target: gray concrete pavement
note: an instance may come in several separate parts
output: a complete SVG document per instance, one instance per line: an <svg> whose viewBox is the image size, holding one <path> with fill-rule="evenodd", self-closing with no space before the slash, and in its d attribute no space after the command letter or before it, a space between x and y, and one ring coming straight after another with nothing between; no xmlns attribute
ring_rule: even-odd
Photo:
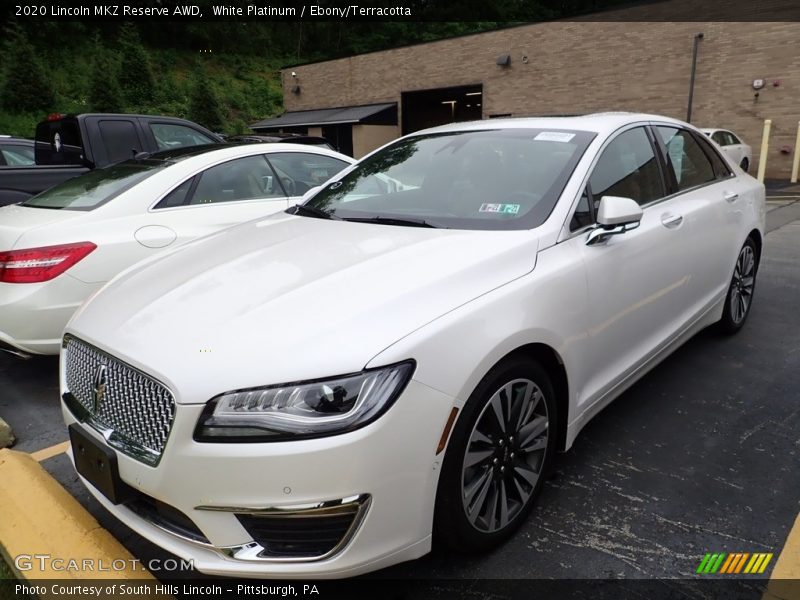
<svg viewBox="0 0 800 600"><path fill-rule="evenodd" d="M512 541L487 556L465 557L437 553L378 573L377 577L422 578L668 578L692 576L705 551L779 552L800 507L800 335L800 221L794 203L769 210L770 228L753 308L747 326L735 337L722 337L711 331L701 332L605 410L584 429L571 451L558 457L556 475L548 482L532 515ZM19 439L17 449L31 451L66 440L57 394L57 361L37 358L26 362L0 356L0 413L13 427ZM45 467L140 559L168 556L115 520L98 505L78 481L65 455L46 460Z"/></svg>

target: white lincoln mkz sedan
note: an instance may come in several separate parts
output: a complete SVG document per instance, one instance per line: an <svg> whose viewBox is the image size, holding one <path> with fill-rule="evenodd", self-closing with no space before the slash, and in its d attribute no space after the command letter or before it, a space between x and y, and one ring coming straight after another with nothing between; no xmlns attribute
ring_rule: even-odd
<svg viewBox="0 0 800 600"><path fill-rule="evenodd" d="M764 234L764 187L724 156L701 132L685 123L651 115L614 113L565 118L514 119L456 124L412 134L383 147L329 181L302 205L194 241L140 264L108 284L75 314L67 327L62 349L61 390L76 469L99 502L133 529L207 573L260 577L346 577L425 555L434 541L465 552L488 549L502 542L526 519L557 451L568 449L588 420L693 334L712 323L729 334L741 328L750 310Z"/></svg>

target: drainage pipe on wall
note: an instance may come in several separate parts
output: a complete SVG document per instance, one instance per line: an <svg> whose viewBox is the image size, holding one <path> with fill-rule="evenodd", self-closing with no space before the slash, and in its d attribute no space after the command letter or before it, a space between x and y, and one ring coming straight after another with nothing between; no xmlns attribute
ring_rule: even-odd
<svg viewBox="0 0 800 600"><path fill-rule="evenodd" d="M696 68L699 44L700 40L704 39L704 35L701 31L694 36L692 62L689 94L688 101L686 122L690 123L692 116L693 99L696 73Z"/></svg>
<svg viewBox="0 0 800 600"><path fill-rule="evenodd" d="M798 183L798 171L800 167L800 122L798 122L798 128L795 145L793 158L793 162L791 174L791 183Z"/></svg>

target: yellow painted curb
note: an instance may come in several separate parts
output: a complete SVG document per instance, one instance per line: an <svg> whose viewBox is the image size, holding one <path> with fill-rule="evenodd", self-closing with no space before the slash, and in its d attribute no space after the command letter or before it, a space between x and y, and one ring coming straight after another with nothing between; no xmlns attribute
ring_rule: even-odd
<svg viewBox="0 0 800 600"><path fill-rule="evenodd" d="M14 571L27 580L55 579L62 580L110 579L121 580L141 580L155 584L157 580L54 479L29 454L3 449L0 453L0 546ZM45 555L50 558L45 561L33 558L37 555ZM76 561L77 569L71 568L70 560ZM93 565L93 569L84 568L88 564Z"/></svg>
<svg viewBox="0 0 800 600"><path fill-rule="evenodd" d="M762 600L800 600L800 516L799 514L788 536L771 574L770 581Z"/></svg>

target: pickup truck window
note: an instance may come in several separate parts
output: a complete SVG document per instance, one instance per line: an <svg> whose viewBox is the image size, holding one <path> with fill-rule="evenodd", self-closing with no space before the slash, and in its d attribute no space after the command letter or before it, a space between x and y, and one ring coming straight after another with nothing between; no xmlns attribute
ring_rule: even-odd
<svg viewBox="0 0 800 600"><path fill-rule="evenodd" d="M35 163L33 146L29 147L21 145L6 145L0 144L0 153L4 160L4 164L8 166L29 166Z"/></svg>
<svg viewBox="0 0 800 600"><path fill-rule="evenodd" d="M190 127L181 125L162 123L150 123L149 125L158 145L158 150L166 150L174 148L207 144L214 143L214 140L194 129Z"/></svg>
<svg viewBox="0 0 800 600"><path fill-rule="evenodd" d="M116 197L133 186L171 164L163 161L137 161L129 160L112 166L91 171L57 185L22 203L23 206L54 209L79 210L87 211L98 207Z"/></svg>
<svg viewBox="0 0 800 600"><path fill-rule="evenodd" d="M114 163L132 158L134 155L143 150L143 145L140 139L134 122L129 120L110 119L100 121L98 124L100 134L107 152L107 162Z"/></svg>

